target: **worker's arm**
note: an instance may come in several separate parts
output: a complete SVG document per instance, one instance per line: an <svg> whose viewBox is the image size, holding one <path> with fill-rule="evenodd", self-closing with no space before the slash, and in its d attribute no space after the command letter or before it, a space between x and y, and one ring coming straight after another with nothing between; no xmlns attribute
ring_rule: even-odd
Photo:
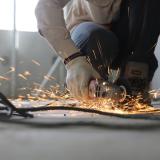
<svg viewBox="0 0 160 160"><path fill-rule="evenodd" d="M35 13L37 18L38 26L40 33L47 39L50 44L55 50L60 57L64 60L69 57L75 53L79 52L78 47L77 49L73 41L71 40L69 31L66 28L63 12L63 7L71 0L39 0ZM66 66L67 72L67 76L66 80L68 88L75 97L80 97L87 98L88 96L88 85L90 80L93 79L97 78L100 76L98 74L87 61L85 57L79 57L75 58L68 62Z"/></svg>
<svg viewBox="0 0 160 160"><path fill-rule="evenodd" d="M41 34L47 39L50 44L61 57L63 59L64 59L75 53L79 51L76 47L73 41L71 40L69 31L66 28L63 12L63 7L71 0L39 0L35 12L37 18L38 28Z"/></svg>

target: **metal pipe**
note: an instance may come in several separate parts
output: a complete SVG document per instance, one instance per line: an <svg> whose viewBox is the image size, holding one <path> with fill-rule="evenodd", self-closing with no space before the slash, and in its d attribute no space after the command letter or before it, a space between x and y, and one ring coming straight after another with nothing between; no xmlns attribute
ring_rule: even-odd
<svg viewBox="0 0 160 160"><path fill-rule="evenodd" d="M15 72L12 72L11 77L11 97L14 98L16 94L16 61L17 55L16 57L17 53L16 44L17 37L16 22L16 0L13 0L13 27L12 34L12 38L11 42L12 40L11 44L12 43L11 47L12 45L11 60L11 67L14 67L15 68Z"/></svg>

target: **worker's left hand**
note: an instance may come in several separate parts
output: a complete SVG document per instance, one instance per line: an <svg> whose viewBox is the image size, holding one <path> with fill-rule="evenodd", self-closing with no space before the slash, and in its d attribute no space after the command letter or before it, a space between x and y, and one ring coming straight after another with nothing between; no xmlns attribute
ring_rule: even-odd
<svg viewBox="0 0 160 160"><path fill-rule="evenodd" d="M67 76L66 80L67 86L70 91L71 94L76 98L81 98L85 99L89 98L89 95L88 90L89 84L92 79L99 79L100 77L100 76L94 69L87 61L85 57L79 57L69 62L70 63L66 65L67 72Z"/></svg>

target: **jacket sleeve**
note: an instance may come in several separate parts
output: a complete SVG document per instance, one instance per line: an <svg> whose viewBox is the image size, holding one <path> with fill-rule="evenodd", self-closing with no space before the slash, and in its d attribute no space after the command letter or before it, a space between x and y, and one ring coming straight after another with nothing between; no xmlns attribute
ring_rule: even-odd
<svg viewBox="0 0 160 160"><path fill-rule="evenodd" d="M79 51L76 47L73 41L71 40L69 31L67 29L65 23L63 12L63 7L71 0L39 0L35 10L35 16L36 14L38 28L40 32L43 36L48 41L51 46L57 53L62 59L64 59L75 53Z"/></svg>

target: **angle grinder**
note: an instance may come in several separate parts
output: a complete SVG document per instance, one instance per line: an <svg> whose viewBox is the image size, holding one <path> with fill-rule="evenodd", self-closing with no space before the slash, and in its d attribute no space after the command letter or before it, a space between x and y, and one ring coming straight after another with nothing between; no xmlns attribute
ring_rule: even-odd
<svg viewBox="0 0 160 160"><path fill-rule="evenodd" d="M126 99L127 95L127 92L125 86L121 85L120 86L113 83L107 82L108 81L98 80L92 80L89 85L89 97L92 98L96 98L98 97L110 99L117 102L122 102Z"/></svg>

